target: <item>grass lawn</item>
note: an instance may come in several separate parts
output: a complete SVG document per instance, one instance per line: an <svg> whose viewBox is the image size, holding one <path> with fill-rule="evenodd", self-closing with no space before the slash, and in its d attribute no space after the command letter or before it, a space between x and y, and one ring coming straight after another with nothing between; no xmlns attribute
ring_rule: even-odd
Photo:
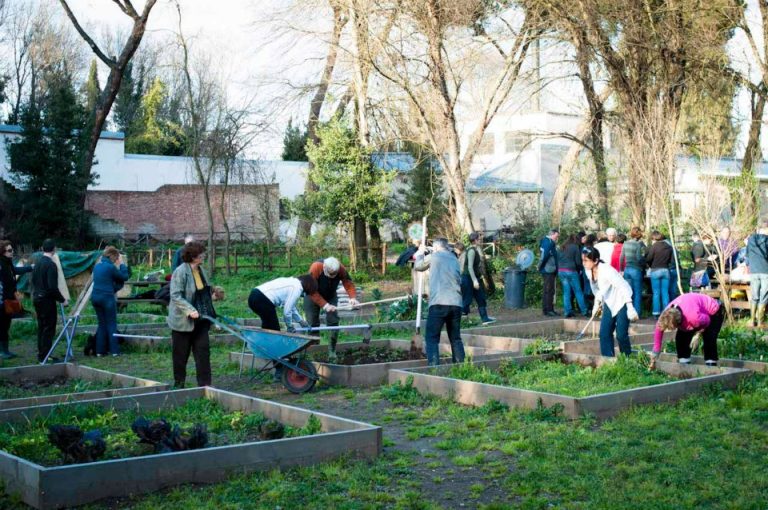
<svg viewBox="0 0 768 510"><path fill-rule="evenodd" d="M472 409L443 399L423 397L407 385L355 390L319 385L317 390L302 396L291 395L267 375L252 380L237 377L238 366L227 360L228 346L212 346L211 359L216 387L384 426L384 455L372 462L344 459L311 467L234 476L225 482L209 485L187 485L136 498L111 500L84 507L89 509L124 508L147 510L274 508L397 509L477 508L482 510L525 509L701 509L768 509L768 480L764 469L768 448L768 376L750 376L735 392L714 388L671 405L638 406L600 424L589 416L568 422L553 409L517 410L494 404ZM83 364L136 376L171 382L170 352L135 352L116 358L90 358ZM11 347L22 356L3 365L12 367L32 362L35 350L34 328L21 324L13 324ZM0 496L0 509L25 508L11 496ZM190 360L188 383L194 382L194 367Z"/></svg>

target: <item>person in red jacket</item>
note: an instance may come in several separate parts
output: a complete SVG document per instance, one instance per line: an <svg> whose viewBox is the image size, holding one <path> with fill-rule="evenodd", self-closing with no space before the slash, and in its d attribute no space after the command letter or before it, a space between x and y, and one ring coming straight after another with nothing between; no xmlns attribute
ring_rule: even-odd
<svg viewBox="0 0 768 510"><path fill-rule="evenodd" d="M621 255L624 243L626 241L627 237L624 233L619 233L616 238L616 242L614 246L610 262L612 267L618 271L618 272L623 273L626 263L622 264Z"/></svg>
<svg viewBox="0 0 768 510"><path fill-rule="evenodd" d="M344 266L334 257L330 257L323 260L312 263L309 269L309 273L317 282L318 291L305 296L304 301L305 318L311 327L318 327L320 323L320 309L324 310L326 314L326 326L336 326L340 323L336 308L338 302L337 289L340 282L349 296L349 302L352 307L359 305L356 296L356 289ZM329 358L334 359L338 335L338 330L330 331Z"/></svg>

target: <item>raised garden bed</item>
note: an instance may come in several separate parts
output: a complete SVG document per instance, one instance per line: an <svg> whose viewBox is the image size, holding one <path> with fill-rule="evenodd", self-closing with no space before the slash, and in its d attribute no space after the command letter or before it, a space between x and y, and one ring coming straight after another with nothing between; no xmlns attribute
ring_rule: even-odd
<svg viewBox="0 0 768 510"><path fill-rule="evenodd" d="M577 342L577 337L587 324L588 320L578 319L554 319L550 320L522 323L507 324L468 329L462 331L462 338L466 345L526 354L526 347L535 343L552 343L559 344L559 348L566 352L600 355L599 340L599 319L594 320L586 330L583 338ZM631 344L635 346L652 341L653 333L653 326L645 324L632 324L629 330Z"/></svg>
<svg viewBox="0 0 768 510"><path fill-rule="evenodd" d="M768 338L762 330L749 330L724 328L718 339L718 347L719 365L725 367L749 369L761 373L768 373ZM674 340L675 332L668 333L663 344L663 353L659 356L662 361L677 362L676 350ZM705 360L701 355L702 349L701 343L691 358L691 362L699 365L704 364ZM648 351L652 350L653 343L642 346Z"/></svg>
<svg viewBox="0 0 768 510"><path fill-rule="evenodd" d="M8 494L17 494L26 504L43 509L78 505L108 497L128 496L156 491L164 487L186 483L208 483L221 480L235 473L312 464L341 456L376 457L381 451L381 428L358 422L211 388L194 388L152 394L95 400L89 402L42 406L15 411L7 420L16 424L13 430L32 435L41 433L42 423L50 424L59 417L76 416L84 428L115 429L114 435L106 436L107 450L113 459L77 464L47 466L6 452L0 452L0 474ZM201 422L207 424L212 445L201 449L157 454L131 442L138 437L116 430L138 415L168 417L185 425ZM291 437L263 441L255 425L266 419L283 424ZM34 459L45 464L56 463L56 455L31 448ZM12 436L2 438L0 444L19 444L16 431ZM129 457L137 451L143 455Z"/></svg>
<svg viewBox="0 0 768 510"><path fill-rule="evenodd" d="M35 365L0 369L0 421L3 420L3 410L60 402L88 400L124 395L134 395L168 390L169 385L149 380L106 371L70 363L65 364Z"/></svg>
<svg viewBox="0 0 768 510"><path fill-rule="evenodd" d="M389 369L426 366L426 358L421 350L415 353L410 352L411 341L401 340L375 340L367 344L360 342L338 343L337 348L338 359L336 363L329 363L318 360L313 361L316 371L325 384L357 387L374 386L387 383ZM484 359L488 357L497 357L504 353L500 351L465 346L465 354L476 359ZM327 360L327 345L314 345L307 349L308 356ZM252 354L246 354L244 360L246 366L253 364L257 369L268 361L259 357L254 358ZM444 362L450 363L451 350L448 342L440 342L440 352ZM239 364L241 353L230 353L230 360ZM358 362L354 364L345 364L345 362ZM361 354L368 348L368 354Z"/></svg>
<svg viewBox="0 0 768 510"><path fill-rule="evenodd" d="M646 382L645 376L637 373L632 376L625 373L630 367L618 367L614 375L622 376L611 383L611 370L606 371L608 376L599 387L587 378L577 381L567 371L556 365L543 375L558 376L535 385L526 379L525 370L510 370L508 375L516 374L513 382L533 389L501 385L504 381L503 367L510 364L524 365L534 363L574 364L596 368L603 365L621 363L617 358L568 353L512 358L500 358L467 364L467 371L474 374L485 373L486 383L460 379L450 374L458 368L449 366L391 370L389 376L390 383L412 384L419 392L451 398L462 404L480 406L494 400L511 406L531 408L556 406L566 416L574 418L589 412L599 418L609 417L632 405L646 403L674 401L700 390L713 383L729 388L735 387L743 376L750 374L748 370L721 367L689 366L659 361L656 368L661 374L659 379L653 381L653 385L636 387ZM574 389L579 383L588 394L580 397L551 392L555 390ZM627 384L631 379L635 382L627 389ZM663 382L666 377L673 378L667 382Z"/></svg>

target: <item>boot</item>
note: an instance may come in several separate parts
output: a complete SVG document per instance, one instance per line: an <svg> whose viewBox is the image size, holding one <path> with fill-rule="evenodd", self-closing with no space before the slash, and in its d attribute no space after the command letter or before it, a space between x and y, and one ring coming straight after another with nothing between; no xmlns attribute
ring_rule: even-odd
<svg viewBox="0 0 768 510"><path fill-rule="evenodd" d="M757 327L757 304L755 303L750 303L750 321L753 327Z"/></svg>
<svg viewBox="0 0 768 510"><path fill-rule="evenodd" d="M764 315L765 315L766 305L759 305L757 309L757 322L756 326L758 327L762 327L762 323Z"/></svg>
<svg viewBox="0 0 768 510"><path fill-rule="evenodd" d="M17 355L16 354L9 351L9 346L8 341L4 341L0 346L0 358L5 359L12 359L17 357Z"/></svg>
<svg viewBox="0 0 768 510"><path fill-rule="evenodd" d="M334 363L337 361L336 347L337 345L337 332L332 332L330 338L329 342L328 355L329 362Z"/></svg>
<svg viewBox="0 0 768 510"><path fill-rule="evenodd" d="M482 322L483 325L487 325L496 322L496 319L492 317L489 317L487 311L487 307L479 307L478 309Z"/></svg>

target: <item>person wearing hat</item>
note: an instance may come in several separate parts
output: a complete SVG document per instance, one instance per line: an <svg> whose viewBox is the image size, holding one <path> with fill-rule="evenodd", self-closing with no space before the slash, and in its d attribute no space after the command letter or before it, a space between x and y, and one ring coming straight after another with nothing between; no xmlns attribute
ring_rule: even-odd
<svg viewBox="0 0 768 510"><path fill-rule="evenodd" d="M306 295L304 299L305 316L311 327L318 327L320 323L320 309L324 310L326 314L326 326L338 326L339 319L336 307L338 302L337 289L340 282L349 296L349 304L352 308L358 305L356 289L344 266L334 257L329 257L321 261L312 263L308 272L317 282L317 291ZM330 330L329 358L334 359L336 355L336 347L338 336L338 330Z"/></svg>
<svg viewBox="0 0 768 510"><path fill-rule="evenodd" d="M470 247L460 255L459 262L461 269L461 290L463 302L463 315L468 316L473 299L477 302L478 310L483 326L497 321L496 319L488 316L485 285L482 277L485 271L484 264L484 256L479 246L481 241L478 233L474 232L469 235Z"/></svg>
<svg viewBox="0 0 768 510"><path fill-rule="evenodd" d="M56 249L54 241L46 238L42 245L43 255L32 271L31 282L34 290L32 296L37 317L38 333L38 361L42 362L50 351L55 333L57 321L57 302L62 303L66 301L58 286L58 272L57 267L52 258ZM59 361L55 358L51 357L52 362Z"/></svg>

